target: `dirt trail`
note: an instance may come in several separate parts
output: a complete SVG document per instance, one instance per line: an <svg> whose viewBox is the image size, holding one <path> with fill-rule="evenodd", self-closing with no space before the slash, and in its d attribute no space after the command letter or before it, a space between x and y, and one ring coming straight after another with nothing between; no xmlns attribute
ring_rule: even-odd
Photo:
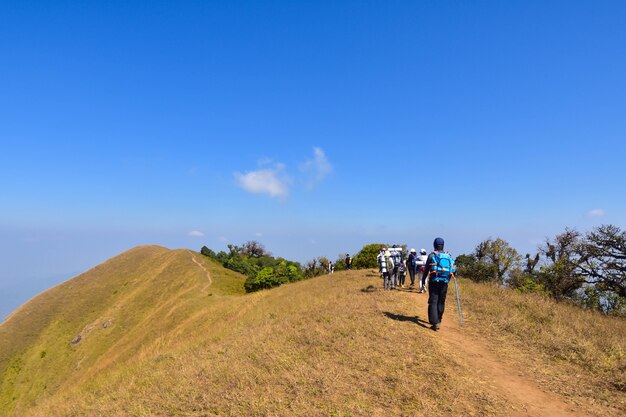
<svg viewBox="0 0 626 417"><path fill-rule="evenodd" d="M445 346L455 352L456 356L464 358L488 386L505 397L509 407L505 414L516 417L521 416L579 417L589 415L575 409L575 406L566 403L556 394L544 391L537 383L526 376L512 364L506 362L489 349L485 342L463 331L459 323L458 312L455 303L454 293L448 295L446 306L446 311L441 329L435 335ZM423 306L420 312L422 317L427 318L427 294L421 294L419 305Z"/></svg>
<svg viewBox="0 0 626 417"><path fill-rule="evenodd" d="M205 292L207 291L209 286L212 285L212 279L210 274L206 268L198 261L197 260L194 255L190 250L189 252L190 254L193 262L201 268L206 274L207 279L208 283L202 288L202 291Z"/></svg>

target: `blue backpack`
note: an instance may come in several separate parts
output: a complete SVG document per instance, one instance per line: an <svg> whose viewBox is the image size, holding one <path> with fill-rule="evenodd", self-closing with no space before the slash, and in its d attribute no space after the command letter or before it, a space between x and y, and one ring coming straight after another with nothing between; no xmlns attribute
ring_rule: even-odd
<svg viewBox="0 0 626 417"><path fill-rule="evenodd" d="M456 271L454 264L454 259L446 252L441 252L439 253L434 253L432 257L432 261L430 269L430 273L433 281L442 281L449 282L451 275L455 273Z"/></svg>

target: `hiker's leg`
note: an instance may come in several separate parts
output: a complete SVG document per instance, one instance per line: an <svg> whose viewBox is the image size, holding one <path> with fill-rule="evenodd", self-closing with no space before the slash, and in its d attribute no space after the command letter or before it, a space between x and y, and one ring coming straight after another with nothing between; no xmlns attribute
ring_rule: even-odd
<svg viewBox="0 0 626 417"><path fill-rule="evenodd" d="M410 282L411 284L409 285L413 286L415 281L415 272L413 268L411 267L409 267Z"/></svg>
<svg viewBox="0 0 626 417"><path fill-rule="evenodd" d="M438 318L439 320L438 309L438 300L439 294L437 290L439 282L430 282L429 285L428 313L429 323L433 325L439 323Z"/></svg>
<svg viewBox="0 0 626 417"><path fill-rule="evenodd" d="M437 309L439 321L437 321L441 323L445 308L446 295L447 296L448 283L444 282L441 282L441 285L438 291L438 304Z"/></svg>

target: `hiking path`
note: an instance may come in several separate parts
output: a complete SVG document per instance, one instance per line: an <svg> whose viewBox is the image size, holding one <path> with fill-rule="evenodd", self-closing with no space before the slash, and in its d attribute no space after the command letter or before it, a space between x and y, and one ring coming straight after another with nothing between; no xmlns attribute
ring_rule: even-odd
<svg viewBox="0 0 626 417"><path fill-rule="evenodd" d="M206 273L207 280L207 284L202 288L202 291L205 292L209 289L207 288L212 285L212 279L210 274L203 264L198 261L195 256L193 252L189 251L192 261Z"/></svg>
<svg viewBox="0 0 626 417"><path fill-rule="evenodd" d="M500 357L488 347L485 341L464 331L460 323L453 292L446 302L446 313L440 330L434 333L444 349L452 351L455 355L464 359L491 389L503 395L509 407L504 414L516 417L526 416L581 417L589 415L575 408L575 406L567 403L556 394L543 390L540 386L512 364ZM423 317L422 323L427 321L428 314L427 307L428 294L418 294L420 307L418 319Z"/></svg>

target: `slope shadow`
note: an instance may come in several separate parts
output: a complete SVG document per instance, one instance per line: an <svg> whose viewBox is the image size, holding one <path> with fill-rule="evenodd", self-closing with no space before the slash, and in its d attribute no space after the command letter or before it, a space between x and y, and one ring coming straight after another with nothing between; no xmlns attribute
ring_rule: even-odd
<svg viewBox="0 0 626 417"><path fill-rule="evenodd" d="M417 287L406 286L405 288L401 288L401 287L396 288L397 291L404 292L415 293L419 293L419 288Z"/></svg>
<svg viewBox="0 0 626 417"><path fill-rule="evenodd" d="M369 285L366 287L361 289L360 291L363 292L373 292L379 290L373 285Z"/></svg>
<svg viewBox="0 0 626 417"><path fill-rule="evenodd" d="M427 321L422 319L418 316L408 316L396 314L389 312L382 312L386 317L398 321L408 321L416 324L420 326L425 328L430 329L430 323Z"/></svg>

